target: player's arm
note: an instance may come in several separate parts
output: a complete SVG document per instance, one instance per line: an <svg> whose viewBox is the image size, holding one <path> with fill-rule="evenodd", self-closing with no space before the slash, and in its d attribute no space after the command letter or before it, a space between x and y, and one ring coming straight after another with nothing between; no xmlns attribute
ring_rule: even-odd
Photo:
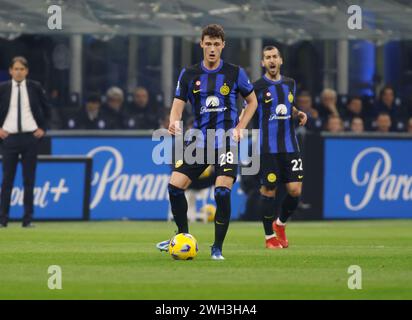
<svg viewBox="0 0 412 320"><path fill-rule="evenodd" d="M256 95L254 91L252 91L246 98L245 96L246 105L242 111L240 116L239 117L239 122L235 129L234 128L234 132L233 136L236 141L238 141L243 137L242 132L242 130L246 128L253 116L257 108L257 100Z"/></svg>
<svg viewBox="0 0 412 320"><path fill-rule="evenodd" d="M237 127L240 129L245 129L254 115L257 108L257 100L256 95L254 91L252 91L246 98L245 96L246 105L242 111L240 116L239 119L239 123Z"/></svg>
<svg viewBox="0 0 412 320"><path fill-rule="evenodd" d="M299 110L294 106L292 108L292 114L293 118L298 118L299 120L299 124L300 126L304 126L305 125L307 121L307 117L306 113L303 112Z"/></svg>
<svg viewBox="0 0 412 320"><path fill-rule="evenodd" d="M170 121L168 130L170 134L174 135L179 134L181 134L182 130L182 129L179 124L182 118L182 116L185 106L185 101L181 100L182 99L174 98L170 114Z"/></svg>
<svg viewBox="0 0 412 320"><path fill-rule="evenodd" d="M170 114L170 120L168 130L170 134L174 135L182 133L182 128L180 127L180 123L187 99L188 99L188 77L185 69L183 69L180 74L178 80L177 84Z"/></svg>
<svg viewBox="0 0 412 320"><path fill-rule="evenodd" d="M256 95L253 86L250 82L248 78L246 73L243 68L240 68L238 78L238 84L239 90L241 94L245 99L246 105L239 118L239 122L234 131L234 136L235 140L239 141L242 136L240 135L242 134L241 130L246 129L256 110L258 105Z"/></svg>

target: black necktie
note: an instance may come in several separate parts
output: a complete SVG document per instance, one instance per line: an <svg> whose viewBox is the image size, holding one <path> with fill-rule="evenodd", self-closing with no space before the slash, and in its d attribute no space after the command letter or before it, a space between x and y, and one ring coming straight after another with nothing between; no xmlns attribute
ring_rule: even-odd
<svg viewBox="0 0 412 320"><path fill-rule="evenodd" d="M17 118L18 132L22 132L22 128L21 117L22 119L21 113L22 115L21 106L21 100L20 83L17 84L18 88L17 105L18 110L17 111Z"/></svg>

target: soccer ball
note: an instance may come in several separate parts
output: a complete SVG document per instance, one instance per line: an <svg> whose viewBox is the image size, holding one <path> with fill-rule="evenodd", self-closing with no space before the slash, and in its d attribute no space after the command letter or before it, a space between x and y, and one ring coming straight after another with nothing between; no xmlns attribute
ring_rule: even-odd
<svg viewBox="0 0 412 320"><path fill-rule="evenodd" d="M185 233L180 233L173 237L170 242L169 249L169 254L176 260L191 260L195 258L197 254L198 250L198 246L197 241L191 234Z"/></svg>
<svg viewBox="0 0 412 320"><path fill-rule="evenodd" d="M213 205L211 204L207 204L203 206L200 211L201 211L203 215L207 217L207 222L213 222L215 217L216 209L217 208Z"/></svg>

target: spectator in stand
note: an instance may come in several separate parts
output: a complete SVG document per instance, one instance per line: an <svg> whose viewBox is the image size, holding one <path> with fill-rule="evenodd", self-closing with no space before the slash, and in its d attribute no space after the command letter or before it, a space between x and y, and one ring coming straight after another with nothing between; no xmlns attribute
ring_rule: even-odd
<svg viewBox="0 0 412 320"><path fill-rule="evenodd" d="M381 113L386 113L390 116L392 125L391 130L394 131L403 131L405 127L404 120L406 117L406 113L401 105L397 106L395 102L395 94L394 90L391 86L387 85L388 86L383 87L380 93L380 97L378 102L376 103L374 113L376 117Z"/></svg>
<svg viewBox="0 0 412 320"><path fill-rule="evenodd" d="M165 110L165 112L163 112L163 115L160 122L159 127L161 129L167 129L169 128L170 116L170 110Z"/></svg>
<svg viewBox="0 0 412 320"><path fill-rule="evenodd" d="M412 117L410 117L407 124L407 131L408 133L412 133Z"/></svg>
<svg viewBox="0 0 412 320"><path fill-rule="evenodd" d="M75 119L75 125L76 129L95 129L93 130L102 129L108 129L106 124L110 122L110 120L108 121L107 117L101 109L101 102L100 95L96 94L91 94L87 99L84 109L82 109Z"/></svg>
<svg viewBox="0 0 412 320"><path fill-rule="evenodd" d="M350 125L350 131L356 133L360 133L364 132L364 122L362 118L358 116L353 116L355 117L352 117Z"/></svg>
<svg viewBox="0 0 412 320"><path fill-rule="evenodd" d="M363 107L363 103L361 97L357 96L355 96L350 98L343 113L343 116L344 126L346 129L350 129L353 117L358 117L362 119L363 120L365 119Z"/></svg>
<svg viewBox="0 0 412 320"><path fill-rule="evenodd" d="M378 114L378 115L375 122L376 124L376 131L379 132L383 133L387 133L391 131L392 123L391 118L389 114L384 112L382 112Z"/></svg>
<svg viewBox="0 0 412 320"><path fill-rule="evenodd" d="M159 116L158 109L156 105L150 102L150 97L148 92L146 88L142 87L137 87L134 92L133 97L133 101L128 107L126 111L126 128L131 129L157 129L159 125Z"/></svg>
<svg viewBox="0 0 412 320"><path fill-rule="evenodd" d="M343 124L342 120L338 115L332 114L328 117L328 118L326 126L326 130L332 133L336 133L343 132Z"/></svg>
<svg viewBox="0 0 412 320"><path fill-rule="evenodd" d="M318 108L320 119L321 117L324 122L330 115L334 115L339 117L339 114L337 106L337 96L336 91L332 89L327 88L322 91L321 96L321 102Z"/></svg>
<svg viewBox="0 0 412 320"><path fill-rule="evenodd" d="M296 103L296 107L307 114L308 119L305 127L309 130L312 131L320 131L322 127L322 120L320 119L318 111L314 108L313 107L312 98L309 92L307 91L303 91L297 96Z"/></svg>
<svg viewBox="0 0 412 320"><path fill-rule="evenodd" d="M115 86L108 89L106 93L106 103L102 107L102 111L105 115L107 120L107 124L106 129L124 129L124 119L125 121L123 105L124 101L124 95L123 90Z"/></svg>

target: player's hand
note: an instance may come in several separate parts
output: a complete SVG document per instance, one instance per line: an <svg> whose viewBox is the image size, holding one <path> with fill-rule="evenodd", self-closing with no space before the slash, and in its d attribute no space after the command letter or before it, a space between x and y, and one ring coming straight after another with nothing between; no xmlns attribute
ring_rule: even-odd
<svg viewBox="0 0 412 320"><path fill-rule="evenodd" d="M180 122L178 121L171 121L169 125L168 132L172 135L177 135L182 133L182 131L180 127Z"/></svg>
<svg viewBox="0 0 412 320"><path fill-rule="evenodd" d="M45 135L45 131L40 128L38 128L33 134L36 138L40 139L41 138Z"/></svg>
<svg viewBox="0 0 412 320"><path fill-rule="evenodd" d="M307 121L307 117L306 113L305 113L301 111L299 111L297 115L297 116L299 120L299 124L300 126L304 126L305 125Z"/></svg>
<svg viewBox="0 0 412 320"><path fill-rule="evenodd" d="M7 137L9 134L7 131L1 128L0 129L0 137L3 141L6 137L7 139Z"/></svg>
<svg viewBox="0 0 412 320"><path fill-rule="evenodd" d="M244 130L240 129L238 126L233 129L233 137L234 141L239 142L243 137L243 131Z"/></svg>

